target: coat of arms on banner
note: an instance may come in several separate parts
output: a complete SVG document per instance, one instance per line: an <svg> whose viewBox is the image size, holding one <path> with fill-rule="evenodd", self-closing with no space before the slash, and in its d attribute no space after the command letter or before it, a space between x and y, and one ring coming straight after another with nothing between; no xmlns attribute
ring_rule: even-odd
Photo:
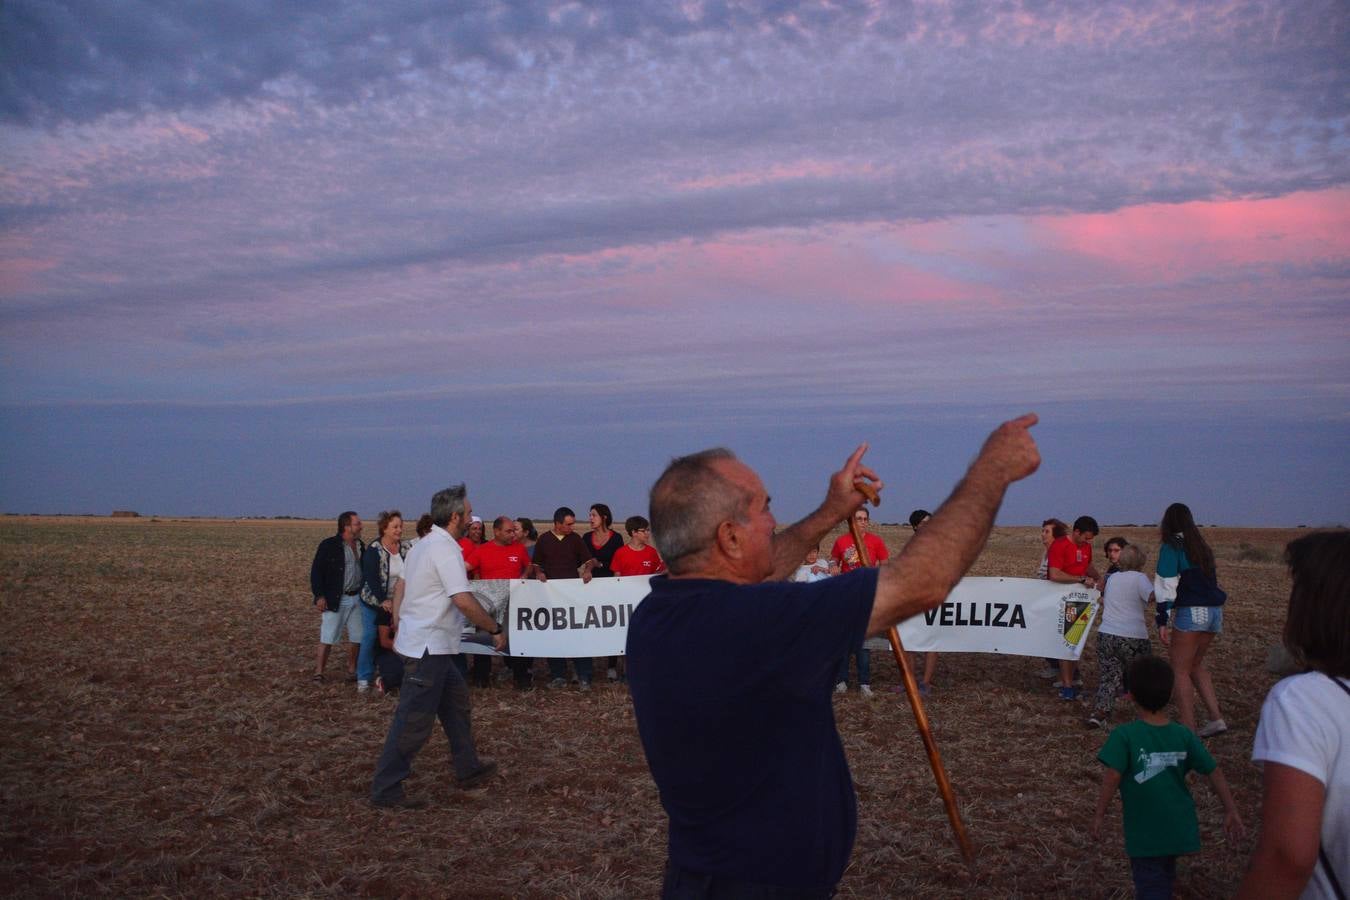
<svg viewBox="0 0 1350 900"><path fill-rule="evenodd" d="M1060 621L1060 631L1067 646L1076 647L1090 623L1093 605L1090 599L1071 599L1065 598L1063 602L1062 615Z"/></svg>
<svg viewBox="0 0 1350 900"><path fill-rule="evenodd" d="M482 580L471 582L472 592L479 603L498 623L505 623L509 605L510 581L506 579L494 580Z"/></svg>

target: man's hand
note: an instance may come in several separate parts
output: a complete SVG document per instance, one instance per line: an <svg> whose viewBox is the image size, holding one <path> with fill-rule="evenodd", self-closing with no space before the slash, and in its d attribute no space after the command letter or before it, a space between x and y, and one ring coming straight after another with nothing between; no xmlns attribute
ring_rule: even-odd
<svg viewBox="0 0 1350 900"><path fill-rule="evenodd" d="M494 649L501 652L505 650L507 643L507 638L504 628L497 634L492 636L492 641Z"/></svg>
<svg viewBox="0 0 1350 900"><path fill-rule="evenodd" d="M1170 637L1169 626L1163 625L1158 627L1160 642L1166 647L1170 647Z"/></svg>
<svg viewBox="0 0 1350 900"><path fill-rule="evenodd" d="M881 568L867 635L879 635L898 622L939 605L975 561L984 545L1009 483L1030 475L1039 465L1041 459L1028 429L1038 421L1036 414L1028 414L1000 425L987 439L980 452L950 496L905 545L893 564ZM855 463L863 447L850 462Z"/></svg>
<svg viewBox="0 0 1350 900"><path fill-rule="evenodd" d="M868 498L855 487L855 482L861 480L870 481L872 489L879 493L884 485L875 472L867 466L861 463L861 459L868 449L869 444L863 443L852 454L841 469L831 476L826 500L824 506L834 517L835 522L844 519L865 502Z"/></svg>
<svg viewBox="0 0 1350 900"><path fill-rule="evenodd" d="M316 596L314 601L317 608L320 612L324 612L328 610L326 599L321 596Z"/></svg>
<svg viewBox="0 0 1350 900"><path fill-rule="evenodd" d="M593 575L590 567L584 567L581 571L580 575L584 584L588 584L592 579Z"/></svg>
<svg viewBox="0 0 1350 900"><path fill-rule="evenodd" d="M1038 416L1032 412L1004 423L988 437L975 463L986 467L1006 485L1033 474L1040 465L1041 458L1037 447L1028 430L1038 422Z"/></svg>

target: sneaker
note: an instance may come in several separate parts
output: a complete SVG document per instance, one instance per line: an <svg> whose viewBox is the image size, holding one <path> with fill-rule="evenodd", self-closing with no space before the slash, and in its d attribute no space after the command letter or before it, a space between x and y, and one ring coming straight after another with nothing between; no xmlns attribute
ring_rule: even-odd
<svg viewBox="0 0 1350 900"><path fill-rule="evenodd" d="M1064 701L1073 701L1077 699L1079 692L1077 688L1071 687L1061 687L1059 690L1059 698Z"/></svg>
<svg viewBox="0 0 1350 900"><path fill-rule="evenodd" d="M400 796L393 799L370 799L370 805L379 809L407 809L411 810L424 808L428 806L428 801L424 799L411 799L405 796Z"/></svg>
<svg viewBox="0 0 1350 900"><path fill-rule="evenodd" d="M495 774L498 767L496 762L492 758L481 757L479 767L467 776L457 779L457 786L463 789L470 789L481 785Z"/></svg>
<svg viewBox="0 0 1350 900"><path fill-rule="evenodd" d="M588 680L581 680L579 683L579 691L584 693L586 692L590 692L591 688L591 682Z"/></svg>
<svg viewBox="0 0 1350 900"><path fill-rule="evenodd" d="M1096 729L1104 728L1106 724L1104 717L1094 714L1087 719L1086 724L1087 728Z"/></svg>
<svg viewBox="0 0 1350 900"><path fill-rule="evenodd" d="M375 687L380 696L385 695L386 691L382 676L377 676L375 680Z"/></svg>
<svg viewBox="0 0 1350 900"><path fill-rule="evenodd" d="M371 687L369 680L358 680L356 684L356 688L359 693L368 693Z"/></svg>
<svg viewBox="0 0 1350 900"><path fill-rule="evenodd" d="M548 685L549 689L558 689L566 687L567 683L565 679L561 678L554 678L549 681Z"/></svg>
<svg viewBox="0 0 1350 900"><path fill-rule="evenodd" d="M869 684L862 684L859 689L862 696L867 697L873 697L873 692Z"/></svg>
<svg viewBox="0 0 1350 900"><path fill-rule="evenodd" d="M1223 719L1217 719L1209 722L1197 731L1198 737L1205 738L1216 736L1227 731L1228 727Z"/></svg>
<svg viewBox="0 0 1350 900"><path fill-rule="evenodd" d="M842 681L836 684L834 689L834 693L838 694L842 694L846 693L847 689L847 683Z"/></svg>
<svg viewBox="0 0 1350 900"><path fill-rule="evenodd" d="M1047 679L1057 679L1060 673L1057 667L1047 667L1037 671L1036 676Z"/></svg>
<svg viewBox="0 0 1350 900"><path fill-rule="evenodd" d="M607 680L611 682L618 682L618 673L616 668L610 667L607 672Z"/></svg>

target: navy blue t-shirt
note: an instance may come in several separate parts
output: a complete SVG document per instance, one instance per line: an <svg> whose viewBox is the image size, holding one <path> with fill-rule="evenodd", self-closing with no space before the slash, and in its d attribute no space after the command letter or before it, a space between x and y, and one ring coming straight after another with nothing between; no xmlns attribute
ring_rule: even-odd
<svg viewBox="0 0 1350 900"><path fill-rule="evenodd" d="M669 857L676 865L701 873L802 889L832 888L843 874L856 832L856 803L851 777L834 719L832 692L838 660L863 641L876 589L877 569L865 569L814 583L733 584L718 580L653 578L650 593L631 615L627 640L627 673L639 731L650 769L669 817Z"/></svg>

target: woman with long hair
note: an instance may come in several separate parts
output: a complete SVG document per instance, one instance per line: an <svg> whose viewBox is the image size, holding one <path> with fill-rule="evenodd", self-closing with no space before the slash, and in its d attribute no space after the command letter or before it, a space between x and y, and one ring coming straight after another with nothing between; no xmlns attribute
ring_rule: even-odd
<svg viewBox="0 0 1350 900"><path fill-rule="evenodd" d="M1183 503L1173 503L1165 510L1160 527L1161 545L1158 556L1154 586L1160 639L1169 649L1169 659L1175 674L1174 698L1178 711L1178 720L1201 737L1211 737L1227 731L1205 658L1210 645L1222 629L1224 594L1218 587L1214 554L1197 527L1190 509ZM1210 722L1197 729L1194 696L1198 692L1210 716Z"/></svg>
<svg viewBox="0 0 1350 900"><path fill-rule="evenodd" d="M358 657L358 691L367 692L375 675L375 659L377 651L377 614L381 609L392 614L396 582L402 577L407 548L402 542L403 520L399 510L389 510L380 513L377 522L378 540L367 547L362 560L364 580L361 595L361 611L365 627Z"/></svg>
<svg viewBox="0 0 1350 900"><path fill-rule="evenodd" d="M614 575L611 565L615 552L624 545L624 540L619 534L611 529L613 519L611 509L604 502L591 505L589 512L589 519L591 530L584 538L588 549L597 562L592 571L592 577L610 577ZM607 675L608 681L618 681L618 657L608 657Z"/></svg>
<svg viewBox="0 0 1350 900"><path fill-rule="evenodd" d="M532 560L534 548L538 538L538 534L532 520L528 517L519 517L516 521L519 528L519 541L524 544L528 555Z"/></svg>
<svg viewBox="0 0 1350 900"><path fill-rule="evenodd" d="M1293 580L1283 638L1294 658L1310 671L1284 679L1272 688L1263 706L1254 742L1253 759L1263 764L1262 830L1248 873L1238 892L1240 900L1295 897L1314 898L1344 897L1350 889L1350 530L1311 533L1288 544L1285 557Z"/></svg>

